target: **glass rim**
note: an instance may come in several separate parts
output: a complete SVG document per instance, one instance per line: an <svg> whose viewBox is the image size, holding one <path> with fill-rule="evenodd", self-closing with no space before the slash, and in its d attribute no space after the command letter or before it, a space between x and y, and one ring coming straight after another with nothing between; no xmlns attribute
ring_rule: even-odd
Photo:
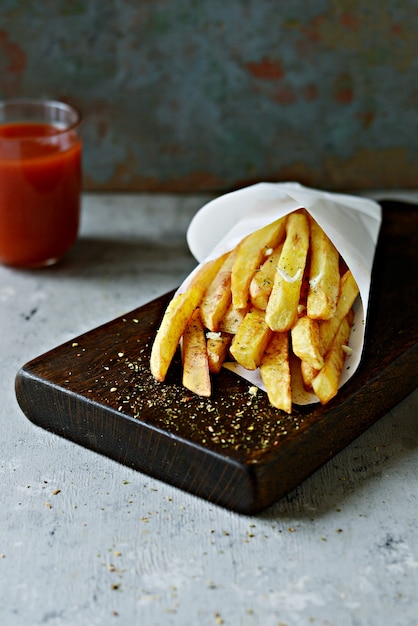
<svg viewBox="0 0 418 626"><path fill-rule="evenodd" d="M18 106L41 107L45 109L49 108L53 108L73 114L74 118L65 128L53 127L56 131L55 136L67 133L77 128L82 123L82 116L78 108L71 104L58 100L45 98L16 97L18 98L6 98L0 99L0 112L5 111L7 107ZM11 137L1 137L0 141L21 141L22 137L17 138ZM8 122L0 119L0 126L9 123L13 123L12 121Z"/></svg>

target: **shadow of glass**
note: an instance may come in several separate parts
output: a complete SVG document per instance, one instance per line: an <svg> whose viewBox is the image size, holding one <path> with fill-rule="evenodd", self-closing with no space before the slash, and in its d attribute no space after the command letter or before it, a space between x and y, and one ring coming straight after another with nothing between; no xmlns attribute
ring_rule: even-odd
<svg viewBox="0 0 418 626"><path fill-rule="evenodd" d="M156 243L151 240L143 239L132 240L128 239L80 237L66 256L55 265L37 270L41 276L47 272L49 276L54 275L60 278L76 278L82 280L95 280L104 276L113 276L122 281L127 280L139 274L160 275L165 275L169 274L183 276L194 268L196 262L192 256L184 240L170 239Z"/></svg>

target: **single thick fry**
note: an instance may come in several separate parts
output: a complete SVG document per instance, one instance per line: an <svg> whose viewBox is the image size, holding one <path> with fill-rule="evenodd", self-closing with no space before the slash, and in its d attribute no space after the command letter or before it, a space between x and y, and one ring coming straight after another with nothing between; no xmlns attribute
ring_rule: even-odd
<svg viewBox="0 0 418 626"><path fill-rule="evenodd" d="M310 318L305 315L298 319L296 323L291 329L292 347L294 354L299 357L302 361L309 363L314 369L319 370L323 367L324 362L320 347L320 338L318 325L317 321Z"/></svg>
<svg viewBox="0 0 418 626"><path fill-rule="evenodd" d="M288 215L286 230L286 236L279 262L276 270L273 288L269 300L266 310L266 322L273 331L283 332L290 329L297 319L299 302L301 289L309 245L309 223L306 214L300 211Z"/></svg>
<svg viewBox="0 0 418 626"><path fill-rule="evenodd" d="M202 266L193 278L186 292L175 295L168 305L154 340L151 352L150 363L151 372L157 382L163 382L166 376L169 367L189 319L200 302L207 288L214 278L226 256L222 256Z"/></svg>
<svg viewBox="0 0 418 626"><path fill-rule="evenodd" d="M319 322L319 328L323 355L327 351L342 321L351 309L359 293L359 288L350 270L347 270L342 276L340 280L340 286L338 299L335 313L331 319Z"/></svg>
<svg viewBox="0 0 418 626"><path fill-rule="evenodd" d="M323 367L315 377L312 382L312 389L322 404L328 403L337 393L340 379L346 356L344 346L348 346L352 320L349 313L342 321L337 332L325 357L325 362Z"/></svg>
<svg viewBox="0 0 418 626"><path fill-rule="evenodd" d="M231 273L236 255L236 250L232 250L228 255L211 284L209 286L200 304L201 316L204 326L211 331L218 331L219 325L230 305L232 296L231 291Z"/></svg>
<svg viewBox="0 0 418 626"><path fill-rule="evenodd" d="M310 318L317 319L330 319L334 313L336 308L340 286L339 267L339 253L328 237L316 221L310 218L310 258L309 281L309 288L307 300L307 313Z"/></svg>
<svg viewBox="0 0 418 626"><path fill-rule="evenodd" d="M232 338L231 334L220 332L214 333L210 332L206 334L207 342L207 353L210 373L215 374L219 373L222 366L228 353Z"/></svg>
<svg viewBox="0 0 418 626"><path fill-rule="evenodd" d="M265 256L266 250L276 247L283 238L285 233L286 218L280 218L274 222L255 231L243 239L237 246L237 256L232 270L231 279L231 286L233 306L237 309L242 309L248 307L249 295L249 287L254 273L260 265Z"/></svg>
<svg viewBox="0 0 418 626"><path fill-rule="evenodd" d="M329 348L334 338L343 319L347 315L354 303L359 293L359 288L350 270L347 270L340 279L340 289L335 313L331 319L318 322L321 355L325 355ZM301 367L301 373L305 388L310 390L314 378L317 374L317 370L308 362L302 362Z"/></svg>
<svg viewBox="0 0 418 626"><path fill-rule="evenodd" d="M312 382L314 378L317 374L319 370L318 370L309 363L302 360L300 366L301 379L302 379L304 387L306 391L312 391Z"/></svg>
<svg viewBox="0 0 418 626"><path fill-rule="evenodd" d="M292 410L291 376L289 360L289 343L288 332L282 333L273 333L272 337L266 349L260 365L260 373L270 402L273 406L290 414Z"/></svg>
<svg viewBox="0 0 418 626"><path fill-rule="evenodd" d="M265 322L265 312L255 308L251 308L247 313L232 340L230 351L235 360L242 366L249 370L254 370L259 366L265 349L270 339L272 332Z"/></svg>
<svg viewBox="0 0 418 626"><path fill-rule="evenodd" d="M252 305L262 310L266 310L270 294L273 286L275 273L280 257L282 249L282 244L281 244L271 251L267 256L260 268L255 272L251 281L249 291Z"/></svg>
<svg viewBox="0 0 418 626"><path fill-rule="evenodd" d="M219 326L219 330L223 332L235 335L246 314L248 311L248 307L244 309L235 309L232 302L229 307L223 318L220 322Z"/></svg>
<svg viewBox="0 0 418 626"><path fill-rule="evenodd" d="M200 316L200 310L196 309L186 326L185 330L182 337L182 347L183 375L182 380L183 386L199 396L209 397L211 394L211 385L205 335L204 328Z"/></svg>

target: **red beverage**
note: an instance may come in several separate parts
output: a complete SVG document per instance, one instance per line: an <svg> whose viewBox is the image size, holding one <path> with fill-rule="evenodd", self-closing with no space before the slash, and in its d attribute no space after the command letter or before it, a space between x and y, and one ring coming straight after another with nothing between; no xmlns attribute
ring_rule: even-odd
<svg viewBox="0 0 418 626"><path fill-rule="evenodd" d="M64 112L74 110L60 103L41 103L43 107L50 106L59 107L59 121L5 121L0 118L0 263L23 267L38 267L52 264L62 257L74 243L78 234L80 214L81 172L81 141L77 134L78 114L73 118L76 122L66 124L62 121Z"/></svg>

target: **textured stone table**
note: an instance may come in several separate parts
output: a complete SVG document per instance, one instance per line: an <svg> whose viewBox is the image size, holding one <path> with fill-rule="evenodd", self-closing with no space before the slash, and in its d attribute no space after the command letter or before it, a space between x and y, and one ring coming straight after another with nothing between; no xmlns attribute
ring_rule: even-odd
<svg viewBox="0 0 418 626"><path fill-rule="evenodd" d="M1 349L0 372L0 428L2 444L0 458L0 623L5 626L88 626L113 624L155 626L268 626L331 625L368 626L418 623L418 585L418 390L282 501L256 517L246 517L224 510L39 429L27 420L16 403L13 380L21 364L59 344L131 310L176 286L195 264L184 241L188 221L206 200L204 196L88 195L84 197L82 231L76 246L58 266L38 271L20 271L0 266L0 315Z"/></svg>

